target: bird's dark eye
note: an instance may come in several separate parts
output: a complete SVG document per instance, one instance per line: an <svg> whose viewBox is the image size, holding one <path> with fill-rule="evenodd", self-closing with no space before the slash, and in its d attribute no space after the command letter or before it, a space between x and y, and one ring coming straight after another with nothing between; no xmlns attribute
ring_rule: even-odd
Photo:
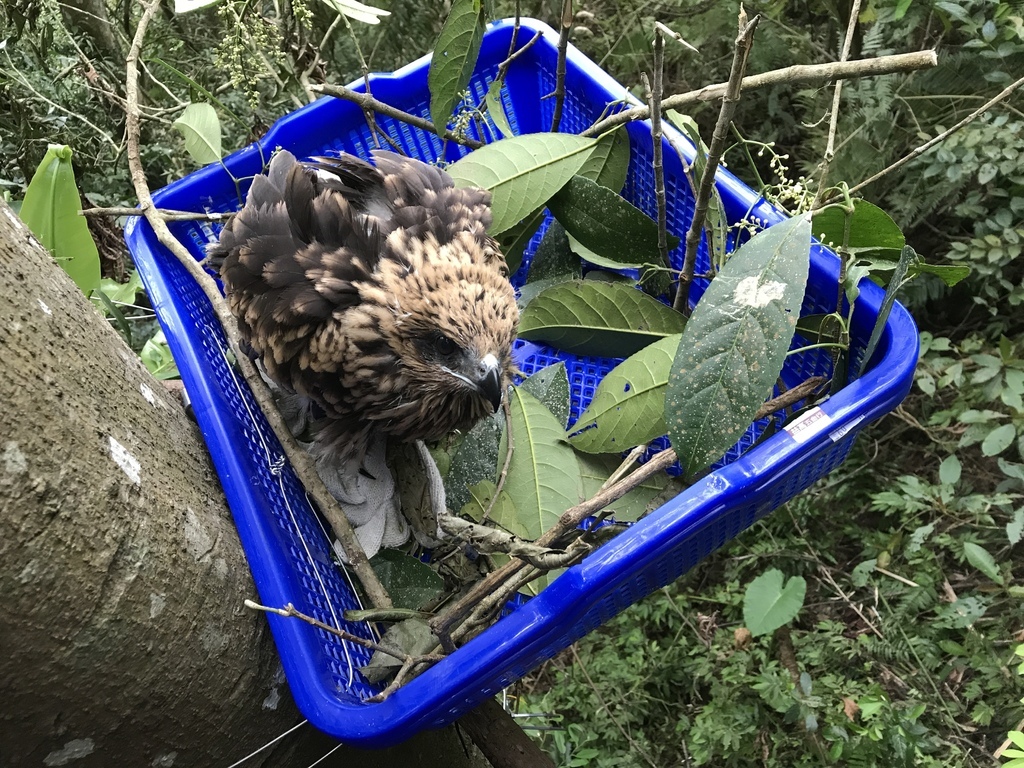
<svg viewBox="0 0 1024 768"><path fill-rule="evenodd" d="M437 352L443 356L452 356L458 349L458 345L448 337L443 335L438 335L434 341L434 345Z"/></svg>

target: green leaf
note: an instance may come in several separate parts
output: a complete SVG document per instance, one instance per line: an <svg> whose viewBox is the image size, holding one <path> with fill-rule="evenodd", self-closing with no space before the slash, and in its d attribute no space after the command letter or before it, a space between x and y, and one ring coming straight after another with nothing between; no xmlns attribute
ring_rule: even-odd
<svg viewBox="0 0 1024 768"><path fill-rule="evenodd" d="M518 513L517 521L506 521L505 526L512 533L528 540L535 540L550 528L564 511L582 501L582 481L573 450L563 439L563 430L557 419L532 395L520 386L513 388L510 399L511 423L514 447L504 488L515 503ZM505 456L507 435L503 435L498 455Z"/></svg>
<svg viewBox="0 0 1024 768"><path fill-rule="evenodd" d="M459 187L481 187L492 192L493 223L489 231L492 237L509 229L539 209L576 174L590 155L598 141L570 134L552 133L538 133L504 139L476 150L446 169Z"/></svg>
<svg viewBox="0 0 1024 768"><path fill-rule="evenodd" d="M438 135L443 135L456 105L460 102L475 67L486 25L481 0L455 0L435 45L429 68L428 85L431 96L430 107L431 117Z"/></svg>
<svg viewBox="0 0 1024 768"><path fill-rule="evenodd" d="M577 174L549 200L548 207L570 235L591 251L620 265L632 266L661 262L658 247L658 227L656 222L612 190ZM669 234L669 249L675 248L679 243L679 239Z"/></svg>
<svg viewBox="0 0 1024 768"><path fill-rule="evenodd" d="M735 252L710 285L689 319L672 366L665 398L665 418L672 444L690 477L724 453L745 431L779 375L795 329L809 269L810 225L804 215L779 223L756 235Z"/></svg>
<svg viewBox="0 0 1024 768"><path fill-rule="evenodd" d="M521 265L524 251L543 222L545 213L543 206L531 215L525 218L519 223L504 232L496 238L505 258L510 275L515 274Z"/></svg>
<svg viewBox="0 0 1024 768"><path fill-rule="evenodd" d="M443 580L434 570L418 559L397 550L382 549L370 560L370 564L392 601L395 608L417 609L438 596L443 591Z"/></svg>
<svg viewBox="0 0 1024 768"><path fill-rule="evenodd" d="M1003 577L992 555L985 549L979 545L972 542L966 542L964 545L964 554L968 562L977 569L983 573L996 583L1003 584Z"/></svg>
<svg viewBox="0 0 1024 768"><path fill-rule="evenodd" d="M1011 546L1017 544L1021 539L1024 534L1024 509L1017 509L1014 513L1014 519L1010 522L1006 524L1006 532Z"/></svg>
<svg viewBox="0 0 1024 768"><path fill-rule="evenodd" d="M504 488L499 492L497 501L491 506L491 501L497 489L496 484L488 479L480 482L470 488L471 500L461 508L460 515L471 519L479 523L483 521L485 511L491 507L490 520L506 528L510 521L513 526L519 518L513 501Z"/></svg>
<svg viewBox="0 0 1024 768"><path fill-rule="evenodd" d="M467 433L455 451L451 465L444 482L448 504L453 510L461 509L472 500L469 488L484 479L494 477L499 455L498 450L502 427L503 419L499 414L481 420Z"/></svg>
<svg viewBox="0 0 1024 768"><path fill-rule="evenodd" d="M727 261L728 218L716 186L712 185L704 229L707 239L712 263L718 268ZM670 109L666 111L666 118L688 137L696 149L692 173L686 174L695 195L707 163L708 147L703 141L696 121L688 115L684 115L675 110Z"/></svg>
<svg viewBox="0 0 1024 768"><path fill-rule="evenodd" d="M1007 449L1013 442L1016 436L1016 431L1014 425L1010 424L1004 424L993 429L984 439L981 446L983 455L987 457L993 456L1001 453Z"/></svg>
<svg viewBox="0 0 1024 768"><path fill-rule="evenodd" d="M552 414L564 428L568 420L570 409L570 390L566 367L564 362L559 362L541 369L523 381L520 386L539 400Z"/></svg>
<svg viewBox="0 0 1024 768"><path fill-rule="evenodd" d="M503 137L507 138L515 135L504 109L501 94L505 86L503 80L494 80L491 83L485 96L485 103L487 110L495 126Z"/></svg>
<svg viewBox="0 0 1024 768"><path fill-rule="evenodd" d="M207 103L200 102L188 104L181 116L171 125L184 136L186 150L195 162L201 166L219 161L222 155L221 146L221 128L219 119L213 106Z"/></svg>
<svg viewBox="0 0 1024 768"><path fill-rule="evenodd" d="M770 569L750 583L745 591L743 607L744 623L753 636L760 636L771 632L787 624L796 618L803 606L806 590L806 583L802 576L794 576L784 583L783 573L776 569Z"/></svg>
<svg viewBox="0 0 1024 768"><path fill-rule="evenodd" d="M876 321L861 361L859 374L863 374L872 357L879 342L897 295L902 285L908 269L912 261L916 257L916 253L912 247L905 246L902 250L894 271L882 301Z"/></svg>
<svg viewBox="0 0 1024 768"><path fill-rule="evenodd" d="M140 353L140 358L152 376L159 380L175 379L181 377L162 331L158 331L153 337L147 340Z"/></svg>
<svg viewBox="0 0 1024 768"><path fill-rule="evenodd" d="M971 271L971 267L964 265L935 265L924 263L917 263L910 266L909 274L913 275L922 274L930 274L936 276L944 282L947 287L953 287L970 275Z"/></svg>
<svg viewBox="0 0 1024 768"><path fill-rule="evenodd" d="M894 260L898 257L906 243L904 235L893 219L880 208L864 200L856 199L853 202L853 211L849 218L849 233L846 245L849 252L855 254L871 253ZM847 221L847 213L840 205L828 207L814 215L812 233L823 243L839 247L843 245Z"/></svg>
<svg viewBox="0 0 1024 768"><path fill-rule="evenodd" d="M620 193L627 177L630 154L630 146L627 132L620 128L602 136L595 147L592 154L577 173L616 193Z"/></svg>
<svg viewBox="0 0 1024 768"><path fill-rule="evenodd" d="M137 271L131 270L128 281L124 283L120 283L110 278L101 278L98 289L111 301L116 304L130 304L134 302L137 294L143 290L141 278Z"/></svg>
<svg viewBox="0 0 1024 768"><path fill-rule="evenodd" d="M613 510L613 519L618 522L633 522L659 506L678 492L680 486L664 473L658 473L645 481L608 507ZM600 491L603 484L619 466L622 460L617 456L588 455L578 453L576 457L579 462L583 483L585 497L590 498Z"/></svg>
<svg viewBox="0 0 1024 768"><path fill-rule="evenodd" d="M544 280L557 279L564 281L582 278L582 270L579 258L571 251L567 234L559 222L552 221L531 261L527 278L527 284Z"/></svg>
<svg viewBox="0 0 1024 768"><path fill-rule="evenodd" d="M679 333L654 343L625 360L609 372L601 381L590 404L569 432L569 442L575 449L588 453L619 453L636 445L646 443L662 435L667 431L664 418L665 392L673 360L681 338Z"/></svg>
<svg viewBox="0 0 1024 768"><path fill-rule="evenodd" d="M944 459L940 464L939 473L940 482L951 485L955 485L960 479L962 470L960 461L955 454L951 454Z"/></svg>
<svg viewBox="0 0 1024 768"><path fill-rule="evenodd" d="M521 315L519 330L520 339L546 342L560 349L578 354L608 357L625 357L658 340L681 332L686 325L686 317L628 284L591 281L573 281L548 288L530 302Z"/></svg>
<svg viewBox="0 0 1024 768"><path fill-rule="evenodd" d="M71 160L73 152L67 145L51 145L30 181L19 216L43 246L47 248L68 275L87 297L98 285L100 278L99 254L84 217L77 214L81 211L81 200L77 187Z"/></svg>
<svg viewBox="0 0 1024 768"><path fill-rule="evenodd" d="M347 17L371 25L380 24L379 16L390 16L390 11L366 5L356 0L322 0L327 6Z"/></svg>

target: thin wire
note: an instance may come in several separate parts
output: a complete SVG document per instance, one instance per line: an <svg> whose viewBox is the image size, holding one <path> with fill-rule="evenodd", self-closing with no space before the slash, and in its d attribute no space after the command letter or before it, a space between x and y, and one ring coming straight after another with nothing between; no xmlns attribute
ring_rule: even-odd
<svg viewBox="0 0 1024 768"><path fill-rule="evenodd" d="M313 768L331 755L344 745L339 742L335 747L330 750L324 755L313 763L307 768Z"/></svg>
<svg viewBox="0 0 1024 768"><path fill-rule="evenodd" d="M234 370L218 335L215 335L215 340L234 383L238 394L249 416L252 425L264 450L268 468L277 479L281 496L310 565L319 584L329 609L336 629L341 629L340 622L315 560L299 526L285 490L283 479L284 473L285 459L283 455L273 459L268 445L236 377ZM351 688L354 682L354 664L349 652L348 643L341 641L348 668L348 678L347 685Z"/></svg>
<svg viewBox="0 0 1024 768"><path fill-rule="evenodd" d="M232 764L227 768L236 768L251 758L265 750L309 722L305 719L294 726L241 759Z"/></svg>

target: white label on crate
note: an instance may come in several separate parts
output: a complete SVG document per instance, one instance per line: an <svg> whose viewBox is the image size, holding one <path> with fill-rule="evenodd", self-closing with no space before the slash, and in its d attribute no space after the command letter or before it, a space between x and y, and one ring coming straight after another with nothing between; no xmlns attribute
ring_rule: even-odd
<svg viewBox="0 0 1024 768"><path fill-rule="evenodd" d="M831 417L818 407L814 407L798 419L785 427L785 431L798 443L804 443L827 429L832 422Z"/></svg>
<svg viewBox="0 0 1024 768"><path fill-rule="evenodd" d="M852 430L863 421L864 417L863 414L847 424L830 432L830 438L835 442L837 442L847 435Z"/></svg>

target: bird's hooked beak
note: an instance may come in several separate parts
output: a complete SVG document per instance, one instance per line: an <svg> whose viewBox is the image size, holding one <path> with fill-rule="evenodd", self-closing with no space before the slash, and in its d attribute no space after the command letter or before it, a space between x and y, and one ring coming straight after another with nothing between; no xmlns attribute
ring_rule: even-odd
<svg viewBox="0 0 1024 768"><path fill-rule="evenodd" d="M503 396L500 365L494 354L488 354L481 360L478 371L478 375L475 379L474 384L480 393L490 402L495 412L500 408Z"/></svg>

